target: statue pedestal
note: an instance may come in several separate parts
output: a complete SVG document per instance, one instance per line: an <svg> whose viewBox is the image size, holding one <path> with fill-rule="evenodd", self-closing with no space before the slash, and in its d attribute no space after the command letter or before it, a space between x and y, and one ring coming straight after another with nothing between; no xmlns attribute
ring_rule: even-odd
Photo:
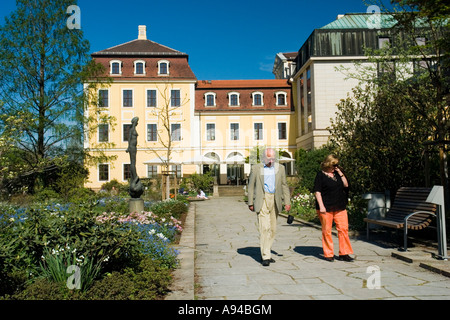
<svg viewBox="0 0 450 320"><path fill-rule="evenodd" d="M130 213L131 213L135 212L140 213L143 211L144 211L144 200L140 198L131 198L129 201L129 209Z"/></svg>

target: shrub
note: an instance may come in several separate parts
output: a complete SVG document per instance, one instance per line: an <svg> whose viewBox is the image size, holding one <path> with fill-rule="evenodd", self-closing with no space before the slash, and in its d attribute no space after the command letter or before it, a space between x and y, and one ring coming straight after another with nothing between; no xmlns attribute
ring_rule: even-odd
<svg viewBox="0 0 450 320"><path fill-rule="evenodd" d="M161 217L169 218L172 216L177 219L179 219L183 213L187 212L188 208L188 203L184 201L180 200L169 199L164 201L154 203L149 207L149 211L150 211L157 215Z"/></svg>
<svg viewBox="0 0 450 320"><path fill-rule="evenodd" d="M157 261L146 258L141 261L138 267L134 270L131 268L127 268L122 272L114 272L105 276L102 280L96 281L89 291L84 296L85 299L108 300L130 300L139 299L154 300L164 295L167 291L172 279L171 277L170 270L164 267Z"/></svg>

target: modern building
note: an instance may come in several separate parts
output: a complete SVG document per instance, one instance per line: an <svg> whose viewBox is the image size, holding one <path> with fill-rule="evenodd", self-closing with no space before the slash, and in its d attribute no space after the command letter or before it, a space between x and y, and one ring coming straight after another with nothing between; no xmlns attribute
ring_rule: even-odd
<svg viewBox="0 0 450 320"><path fill-rule="evenodd" d="M390 42L391 35L390 30L394 22L391 15L355 14L338 15L336 20L319 29L315 29L299 50L295 60L296 69L292 79L293 99L297 117L297 134L296 143L297 147L309 150L317 148L324 144L328 141L330 134L328 129L337 111L337 105L341 99L345 99L352 89L357 86L358 80L348 78L349 73L356 71L355 62L367 63L367 57L365 53L365 48L377 49ZM347 73L341 70L348 69Z"/></svg>

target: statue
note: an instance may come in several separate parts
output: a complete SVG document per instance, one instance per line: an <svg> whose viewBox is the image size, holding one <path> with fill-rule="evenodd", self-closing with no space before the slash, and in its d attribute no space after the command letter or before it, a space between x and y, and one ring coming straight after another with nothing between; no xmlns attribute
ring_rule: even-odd
<svg viewBox="0 0 450 320"><path fill-rule="evenodd" d="M132 124L130 129L128 143L128 147L126 152L130 154L130 176L131 174L130 183L129 193L132 198L140 198L144 190L141 182L137 174L136 165L137 142L137 138L138 134L136 128L139 118L135 116L131 121Z"/></svg>

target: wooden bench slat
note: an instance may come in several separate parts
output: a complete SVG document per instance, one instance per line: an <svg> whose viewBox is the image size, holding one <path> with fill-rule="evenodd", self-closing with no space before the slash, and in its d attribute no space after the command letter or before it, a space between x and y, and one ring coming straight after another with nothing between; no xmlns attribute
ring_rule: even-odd
<svg viewBox="0 0 450 320"><path fill-rule="evenodd" d="M437 209L437 205L425 202L432 188L429 188L402 187L397 192L392 206L386 214L385 218L380 220L366 218L363 220L369 224L375 224L387 227L398 229L404 228L404 219L412 213L423 211L408 218L408 222L407 229L420 230L430 225L432 221L432 214L436 213Z"/></svg>

